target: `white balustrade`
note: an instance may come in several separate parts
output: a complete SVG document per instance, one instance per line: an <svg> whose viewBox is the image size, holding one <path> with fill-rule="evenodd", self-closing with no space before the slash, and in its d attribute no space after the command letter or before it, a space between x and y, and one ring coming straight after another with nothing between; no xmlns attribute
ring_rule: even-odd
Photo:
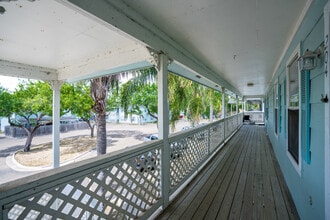
<svg viewBox="0 0 330 220"><path fill-rule="evenodd" d="M169 137L168 142L170 147L169 161L161 161L163 140L154 141L128 148L114 153L68 165L18 180L0 185L0 219L6 219L132 219L141 218L146 219L162 206L161 182L162 164L166 163L170 164L170 180L170 196L175 194L186 181L211 157L242 124L244 114L239 114L193 129L177 133Z"/></svg>

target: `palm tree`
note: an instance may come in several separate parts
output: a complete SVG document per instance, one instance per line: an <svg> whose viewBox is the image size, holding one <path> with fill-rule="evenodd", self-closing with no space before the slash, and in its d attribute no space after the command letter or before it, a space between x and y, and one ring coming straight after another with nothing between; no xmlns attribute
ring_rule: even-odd
<svg viewBox="0 0 330 220"><path fill-rule="evenodd" d="M206 108L205 104L203 100L204 99L203 95L203 89L202 85L192 82L189 97L188 110L189 114L188 114L193 126L196 124L198 124L200 120L200 116L205 112Z"/></svg>
<svg viewBox="0 0 330 220"><path fill-rule="evenodd" d="M189 101L189 90L191 89L191 85L192 81L186 79L174 74L169 74L168 81L169 79L168 87L169 85L168 93L169 105L171 114L170 115L170 124L172 131L175 129L175 125L176 123L179 119L181 111L185 111L187 108Z"/></svg>
<svg viewBox="0 0 330 220"><path fill-rule="evenodd" d="M222 96L220 92L212 89L210 88L206 88L205 91L205 98L206 96L205 102L207 103L205 103L209 109L209 121L212 122L214 118L213 116L220 113L221 112Z"/></svg>
<svg viewBox="0 0 330 220"><path fill-rule="evenodd" d="M97 133L97 155L106 154L107 142L106 121L107 107L107 103L108 93L110 88L116 88L118 91L119 83L119 74L117 75L113 75L105 76L93 79L90 80L90 88L91 96L94 102L93 106L92 108L96 115Z"/></svg>
<svg viewBox="0 0 330 220"><path fill-rule="evenodd" d="M133 78L131 79L127 82L121 87L121 92L120 96L121 104L126 116L129 112L129 108L132 107L134 98L136 98L141 102L143 101L135 96L137 92L142 93L140 92L145 92L151 89L157 89L157 86L155 86L156 81L157 71L154 67L150 68L144 69L137 71L133 73ZM139 103L141 106L143 105L151 116L157 119L157 115L153 114L157 112L157 106L156 109L155 109L154 105L158 106L157 105L157 99L155 103ZM150 100L146 100L148 101L150 102ZM153 112L151 110L152 108ZM150 94L145 94L148 95Z"/></svg>
<svg viewBox="0 0 330 220"><path fill-rule="evenodd" d="M205 114L207 105L210 109L219 108L219 102L221 105L221 98L220 100L217 92L200 84L179 76L173 73L169 73L168 80L168 94L170 113L170 125L172 130L174 130L176 122L179 120L181 111L183 111L193 125L199 123L201 114ZM156 77L157 73L156 69L152 67L153 68L145 69L135 72L136 76L122 86L121 91L121 104L126 114L128 113L128 109L132 106L133 95L138 91L146 90L146 85L148 85L156 82ZM211 111L210 115L213 115L213 111Z"/></svg>

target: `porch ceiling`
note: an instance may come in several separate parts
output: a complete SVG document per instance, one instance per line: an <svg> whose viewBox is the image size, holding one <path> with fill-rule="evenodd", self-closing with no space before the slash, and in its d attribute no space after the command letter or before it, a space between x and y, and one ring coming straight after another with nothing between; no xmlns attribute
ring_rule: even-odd
<svg viewBox="0 0 330 220"><path fill-rule="evenodd" d="M309 5L311 1L303 0L294 0L290 1L284 0L268 0L264 1L256 0L205 0L201 1L195 0L190 1L184 0L168 0L164 1L146 0L133 1L131 0L122 0L128 5L151 22L177 42L205 65L240 91L245 96L264 95L268 85L286 46L292 35L295 31L296 25L300 23L299 19ZM253 87L247 86L247 83L254 83Z"/></svg>
<svg viewBox="0 0 330 220"><path fill-rule="evenodd" d="M105 0L93 1L85 0L29 1L21 0L8 2L0 1L0 6L4 7L6 11L0 17L1 28L0 33L0 74L5 75L32 78L66 80L70 81L97 76L110 72L116 72L148 65L151 58L146 46L166 53L173 59L187 67L189 71L184 73L186 77L191 73L190 78L194 79L197 73L204 77L201 79L212 87L216 85L224 86L230 90L244 96L257 96L264 95L272 76L283 53L301 19L312 0L279 0L275 1L243 0L205 0L201 1L193 0L169 0L165 1L145 0L134 1L130 0ZM247 83L254 83L251 88Z"/></svg>

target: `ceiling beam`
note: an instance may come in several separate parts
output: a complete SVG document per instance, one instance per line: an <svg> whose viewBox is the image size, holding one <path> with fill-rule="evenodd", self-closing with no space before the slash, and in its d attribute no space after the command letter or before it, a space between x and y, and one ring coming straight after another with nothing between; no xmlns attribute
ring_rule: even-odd
<svg viewBox="0 0 330 220"><path fill-rule="evenodd" d="M240 91L222 78L212 70L206 66L185 49L176 42L165 33L131 8L123 2L119 0L114 1L98 0L100 1L80 0L70 0L66 1L62 0L56 0L67 5L80 13L82 13L106 25L110 28L115 29L123 34L128 35L132 38L133 37L148 46L160 52L167 54L170 58L179 62L205 77L211 81L224 87L238 95L241 96ZM81 9L85 10L86 12L82 11Z"/></svg>
<svg viewBox="0 0 330 220"><path fill-rule="evenodd" d="M61 68L57 69L58 73L58 79L65 81L72 82L80 80L94 78L111 74L114 74L131 70L134 70L138 68L143 68L146 66L151 66L151 64L147 62L152 58L147 48L137 43L135 46L128 49L123 48L113 51L103 51L90 57L78 60L74 63L70 63Z"/></svg>
<svg viewBox="0 0 330 220"><path fill-rule="evenodd" d="M35 66L19 63L4 60L0 60L0 75L15 77L32 79L48 81L46 80L57 80L58 76L57 71L54 69L47 68Z"/></svg>

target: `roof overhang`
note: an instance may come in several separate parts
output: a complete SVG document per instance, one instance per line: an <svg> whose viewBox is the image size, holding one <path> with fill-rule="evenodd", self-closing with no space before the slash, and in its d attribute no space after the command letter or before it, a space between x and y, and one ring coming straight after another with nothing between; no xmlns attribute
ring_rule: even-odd
<svg viewBox="0 0 330 220"><path fill-rule="evenodd" d="M253 0L237 1L218 1L208 0L200 2L189 2L141 0L137 2L126 0L100 0L96 1L84 0L42 0L38 1L1 1L1 5L7 10L0 17L1 26L0 41L1 52L0 57L1 75L46 80L61 80L70 82L152 66L152 56L148 48L166 54L173 61L168 70L218 90L224 87L229 91L240 96L260 96L264 95L279 61L289 42L311 2L310 0L304 0L261 2ZM247 86L250 81L255 85L251 88Z"/></svg>

